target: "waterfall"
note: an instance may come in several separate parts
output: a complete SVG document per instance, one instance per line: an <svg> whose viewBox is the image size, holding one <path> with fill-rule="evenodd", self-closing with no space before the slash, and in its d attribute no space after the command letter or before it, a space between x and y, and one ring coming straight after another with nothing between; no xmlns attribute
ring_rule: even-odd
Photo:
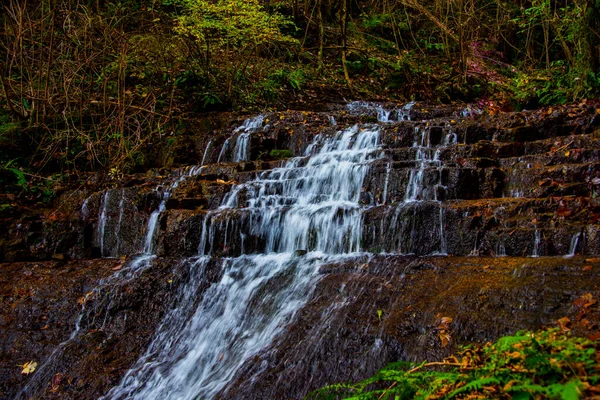
<svg viewBox="0 0 600 400"><path fill-rule="evenodd" d="M234 162L240 162L249 160L249 155L248 153L249 149L250 133L244 133L239 135L235 145L234 154Z"/></svg>
<svg viewBox="0 0 600 400"><path fill-rule="evenodd" d="M565 257L569 258L575 256L580 236L581 236L581 232L577 232L572 236L570 244L569 252Z"/></svg>
<svg viewBox="0 0 600 400"><path fill-rule="evenodd" d="M231 138L227 138L223 144L217 160L217 163L221 162L226 150L228 149L229 142Z"/></svg>
<svg viewBox="0 0 600 400"><path fill-rule="evenodd" d="M263 125L263 123L265 119L264 115L259 115L252 118L246 119L242 125L238 127L234 130L234 133L241 132L247 133L259 130Z"/></svg>
<svg viewBox="0 0 600 400"><path fill-rule="evenodd" d="M387 197L389 180L391 169L391 162L388 162L386 168L386 173L382 198L380 202L382 203L380 204L387 204Z"/></svg>
<svg viewBox="0 0 600 400"><path fill-rule="evenodd" d="M208 151L212 143L212 140L209 140L206 147L204 152L203 155L200 166L206 165L205 164L205 163Z"/></svg>
<svg viewBox="0 0 600 400"><path fill-rule="evenodd" d="M533 252L531 256L532 257L536 258L539 257L539 248L541 241L541 235L540 231L536 228L535 230L534 239L534 245Z"/></svg>
<svg viewBox="0 0 600 400"><path fill-rule="evenodd" d="M495 256L498 257L505 257L507 256L504 242L499 240L496 244L495 249Z"/></svg>
<svg viewBox="0 0 600 400"><path fill-rule="evenodd" d="M120 233L122 222L124 211L125 189L121 189L121 195L119 203L119 215L117 224L115 229L115 233L116 243L114 247L114 256L118 256L119 255L120 243Z"/></svg>
<svg viewBox="0 0 600 400"><path fill-rule="evenodd" d="M199 247L199 255L193 269L195 276L200 277L214 247L216 225L225 222L226 240L229 230L229 219L233 212L246 212L252 217L246 235L260 236L266 242L262 253L221 259L221 279L209 287L197 306L193 306L200 279L194 278L182 289L178 308L171 311L164 320L148 350L125 376L119 385L106 394L106 398L175 399L212 398L226 385L244 361L269 344L308 299L318 279L318 270L322 265L360 254L361 216L364 207L358 202L369 163L379 157L378 128L355 126L328 137L317 137L305 156L292 159L282 167L261 173L255 180L234 186L219 208L207 214Z"/></svg>
<svg viewBox="0 0 600 400"><path fill-rule="evenodd" d="M143 271L148 268L155 257L154 252L154 240L160 215L165 209L166 201L169 197L172 189L176 188L183 180L200 172L202 168L191 168L182 174L163 192L161 201L158 208L154 210L148 220L145 236L143 240L144 246L143 252L124 265L113 274L99 281L98 285L85 295L81 305L81 310L76 320L75 327L68 339L58 345L44 362L37 369L35 375L19 393L16 398L36 398L35 394L42 390L56 371L54 369L64 350L72 341L76 340L82 329L82 325L90 318L89 311L86 307L88 298L101 298L100 304L94 305L94 309L109 309L118 299L111 289L115 286L126 284L138 276ZM100 216L98 222L98 228L102 250L104 250L103 243L104 232L108 215L108 205L110 197L108 189L104 195L100 207ZM120 230L125 194L124 189L121 189L121 200L119 204L120 213L117 225ZM83 202L81 214L87 213L89 198ZM108 315L106 315L101 327L106 327ZM107 295L102 298L103 293Z"/></svg>
<svg viewBox="0 0 600 400"><path fill-rule="evenodd" d="M100 254L102 256L104 256L104 239L105 229L108 217L109 198L110 190L107 190L103 196L100 209L100 213L98 219L97 234L99 242Z"/></svg>
<svg viewBox="0 0 600 400"><path fill-rule="evenodd" d="M406 191L405 198L405 202L410 202L427 199L429 198L431 189L424 184L425 174L426 169L432 165L440 165L437 151L434 151L431 144L430 129L415 127L415 138L413 146L416 150L415 160L419 168L410 170L409 182ZM435 186L433 190L435 196Z"/></svg>

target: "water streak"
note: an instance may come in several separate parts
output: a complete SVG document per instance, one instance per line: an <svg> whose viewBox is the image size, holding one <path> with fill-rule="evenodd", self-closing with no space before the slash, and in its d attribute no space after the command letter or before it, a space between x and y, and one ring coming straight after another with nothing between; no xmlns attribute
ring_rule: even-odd
<svg viewBox="0 0 600 400"><path fill-rule="evenodd" d="M249 151L250 133L243 133L238 136L235 147L234 152L234 162L240 162L249 160Z"/></svg>
<svg viewBox="0 0 600 400"><path fill-rule="evenodd" d="M386 175L384 185L383 196L381 200L382 204L387 204L387 197L389 180L391 169L391 162L388 162L386 168Z"/></svg>
<svg viewBox="0 0 600 400"><path fill-rule="evenodd" d="M107 190L103 196L100 208L100 212L98 220L98 224L97 233L99 242L100 252L101 256L104 256L104 239L105 229L108 217L109 198L110 190Z"/></svg>
<svg viewBox="0 0 600 400"><path fill-rule="evenodd" d="M203 155L203 157L200 166L206 165L205 164L205 163L208 152L209 149L212 144L212 140L208 140L210 141L208 142L204 152Z"/></svg>
<svg viewBox="0 0 600 400"><path fill-rule="evenodd" d="M576 232L571 239L570 245L569 252L565 257L566 257L570 258L575 256L577 249L577 248L581 234L581 232Z"/></svg>
<svg viewBox="0 0 600 400"><path fill-rule="evenodd" d="M531 256L532 257L536 258L539 257L539 249L541 242L541 235L540 231L536 228L535 230L534 239L534 245L533 252Z"/></svg>
<svg viewBox="0 0 600 400"><path fill-rule="evenodd" d="M217 160L217 163L221 162L222 159L225 153L228 148L229 144L229 142L231 138L227 138L223 144Z"/></svg>

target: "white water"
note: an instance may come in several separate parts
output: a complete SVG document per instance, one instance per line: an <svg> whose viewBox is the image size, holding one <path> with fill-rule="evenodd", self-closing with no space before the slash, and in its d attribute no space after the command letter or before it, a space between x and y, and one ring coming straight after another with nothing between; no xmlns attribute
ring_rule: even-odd
<svg viewBox="0 0 600 400"><path fill-rule="evenodd" d="M99 209L96 233L96 241L97 245L100 249L100 255L103 257L115 257L119 256L121 230L124 213L125 189L107 189L102 197ZM81 214L84 219L88 217L89 211L88 206L89 198L84 201L81 210ZM119 199L117 213L110 213L111 205L117 198ZM118 192L118 198L114 197Z"/></svg>
<svg viewBox="0 0 600 400"><path fill-rule="evenodd" d="M571 239L570 245L569 252L565 257L566 257L570 258L575 256L580 236L581 236L581 232L576 232Z"/></svg>
<svg viewBox="0 0 600 400"><path fill-rule="evenodd" d="M499 241L496 243L495 252L495 256L498 257L503 257L507 256L506 251L505 245L503 241Z"/></svg>
<svg viewBox="0 0 600 400"><path fill-rule="evenodd" d="M388 162L386 166L386 173L384 186L383 195L381 202L383 205L387 204L387 198L388 190L389 180L391 169L391 162Z"/></svg>
<svg viewBox="0 0 600 400"><path fill-rule="evenodd" d="M222 159L227 149L231 138L227 138L224 143L219 154L217 161L217 163L221 162Z"/></svg>
<svg viewBox="0 0 600 400"><path fill-rule="evenodd" d="M234 130L234 133L242 132L237 138L234 150L234 162L239 162L248 161L250 157L249 151L250 151L249 145L251 137L251 133L256 131L262 128L265 118L262 114L245 120L243 124Z"/></svg>
<svg viewBox="0 0 600 400"><path fill-rule="evenodd" d="M98 220L98 224L97 233L99 242L100 252L101 256L104 256L104 239L105 229L108 217L109 198L110 190L107 190L103 196L100 208L100 212Z"/></svg>
<svg viewBox="0 0 600 400"><path fill-rule="evenodd" d="M389 122L396 121L411 120L410 113L411 110L415 104L415 102L410 102L397 109L391 110L384 108L381 104L362 101L355 101L348 104L347 107L350 112L354 114L361 114L365 115L370 114L375 116L379 122Z"/></svg>
<svg viewBox="0 0 600 400"><path fill-rule="evenodd" d="M457 134L444 128L442 137L439 144L433 145L431 139L431 131L429 127L420 127L416 126L414 132L413 148L416 150L415 157L416 168L410 169L408 182L405 193L404 202L397 207L397 210L392 219L392 227L396 227L400 210L408 205L425 201L434 201L437 205L439 209L438 220L439 250L432 253L436 255L447 255L447 245L444 216L444 208L440 198L438 198L438 190L447 189L442 184L442 180L443 164L440 160L441 150L457 143ZM426 182L426 173L435 173L436 183ZM397 251L402 253L402 249L398 246ZM412 104L406 105L412 107Z"/></svg>
<svg viewBox="0 0 600 400"><path fill-rule="evenodd" d="M377 128L355 126L331 137L319 137L307 154L315 155L292 159L283 167L262 173L256 180L234 187L219 209L207 214L199 247L200 255L195 263L189 284L182 289L180 306L167 315L147 352L126 375L119 386L112 389L105 397L113 399L133 398L140 399L180 399L211 398L225 386L245 360L270 343L309 297L318 278L318 268L324 264L355 256L360 249L362 207L358 204L363 182L371 161L379 157ZM240 207L251 215L250 231L241 234L260 236L265 242L264 253L228 258L223 261L221 278L207 289L197 307L193 307L196 292L215 241L214 228L217 224L225 230L225 241L232 240L229 215ZM296 256L296 250L307 250L307 255ZM243 192L247 201L241 205L239 197Z"/></svg>
<svg viewBox="0 0 600 400"><path fill-rule="evenodd" d="M249 160L249 149L250 133L243 133L238 136L235 147L234 152L234 162L240 162Z"/></svg>
<svg viewBox="0 0 600 400"><path fill-rule="evenodd" d="M410 170L409 182L405 194L405 202L409 202L430 199L432 192L435 197L435 187L431 187L424 184L425 172L428 167L435 166L439 166L440 162L437 160L435 148L431 147L430 133L430 129L415 127L415 138L413 146L416 150L415 160L418 168Z"/></svg>
<svg viewBox="0 0 600 400"><path fill-rule="evenodd" d="M531 256L532 257L536 258L539 257L539 247L541 243L541 235L540 231L536 228L535 230L534 239L534 247L533 252Z"/></svg>
<svg viewBox="0 0 600 400"><path fill-rule="evenodd" d="M116 243L114 247L114 256L118 256L120 247L120 237L121 237L120 233L123 217L124 211L125 189L122 189L119 204L119 214L118 221L116 226L115 233Z"/></svg>
<svg viewBox="0 0 600 400"><path fill-rule="evenodd" d="M265 119L264 115L259 115L252 118L246 119L243 124L234 130L234 133L241 132L247 133L256 131L262 128Z"/></svg>
<svg viewBox="0 0 600 400"><path fill-rule="evenodd" d="M144 249L142 253L129 261L113 274L99 281L98 285L85 295L82 302L80 314L77 318L74 329L67 340L59 344L45 361L37 369L31 380L27 384L19 393L16 398L33 398L38 391L43 389L55 372L55 365L65 347L78 337L84 323L88 325L97 321L90 321L89 310L85 307L89 299L99 299L93 303L94 310L105 309L110 309L115 302L119 301L115 293L111 293L114 286L126 284L138 276L141 272L150 267L155 256L153 252L158 220L161 213L165 211L165 204L170 195L172 189L176 188L183 180L200 172L202 168L196 167L185 171L164 191L158 209L153 211L147 223L144 241ZM103 241L108 212L109 194L111 190L107 190L104 195L100 207L98 226L102 253L104 249ZM123 214L125 192L122 188L119 206L119 219L117 225L117 235L121 226ZM82 215L89 212L88 208L89 198L84 201L82 208ZM105 318L99 328L103 330L107 323L108 314L105 314ZM118 241L116 247L110 251L118 251Z"/></svg>
<svg viewBox="0 0 600 400"><path fill-rule="evenodd" d="M207 145L203 154L203 158L202 158L200 166L206 165L205 164L206 158L209 150L212 144L212 140L208 140L210 141L207 144Z"/></svg>

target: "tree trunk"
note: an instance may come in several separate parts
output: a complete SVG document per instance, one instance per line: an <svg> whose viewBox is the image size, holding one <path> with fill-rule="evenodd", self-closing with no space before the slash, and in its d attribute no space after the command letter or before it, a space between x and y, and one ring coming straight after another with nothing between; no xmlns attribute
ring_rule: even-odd
<svg viewBox="0 0 600 400"><path fill-rule="evenodd" d="M346 63L347 41L347 29L348 5L347 0L342 0L341 21L341 27L342 49L342 63L344 74L345 79L349 87L351 87L351 82L348 71Z"/></svg>

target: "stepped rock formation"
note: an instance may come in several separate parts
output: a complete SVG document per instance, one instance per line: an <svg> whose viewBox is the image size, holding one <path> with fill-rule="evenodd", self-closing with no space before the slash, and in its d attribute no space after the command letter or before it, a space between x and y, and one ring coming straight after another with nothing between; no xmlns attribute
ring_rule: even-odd
<svg viewBox="0 0 600 400"><path fill-rule="evenodd" d="M357 102L325 112L272 112L229 124L212 135L201 132L180 137L170 161L188 165L151 175L131 177L123 186L70 191L61 195L59 212L43 215L27 214L4 225L0 239L0 292L3 301L0 313L0 397L17 398L300 398L324 384L364 378L393 360L439 360L463 343L488 341L520 329L534 329L555 324L560 317L571 317L573 330L582 334L598 330L598 309L579 310L573 302L587 292L600 297L600 115L595 104L492 115L455 107L427 107L418 103L399 106ZM40 364L31 375L22 375L18 365L34 360ZM441 317L452 317L450 331L440 328ZM296 158L276 159L287 149Z"/></svg>

